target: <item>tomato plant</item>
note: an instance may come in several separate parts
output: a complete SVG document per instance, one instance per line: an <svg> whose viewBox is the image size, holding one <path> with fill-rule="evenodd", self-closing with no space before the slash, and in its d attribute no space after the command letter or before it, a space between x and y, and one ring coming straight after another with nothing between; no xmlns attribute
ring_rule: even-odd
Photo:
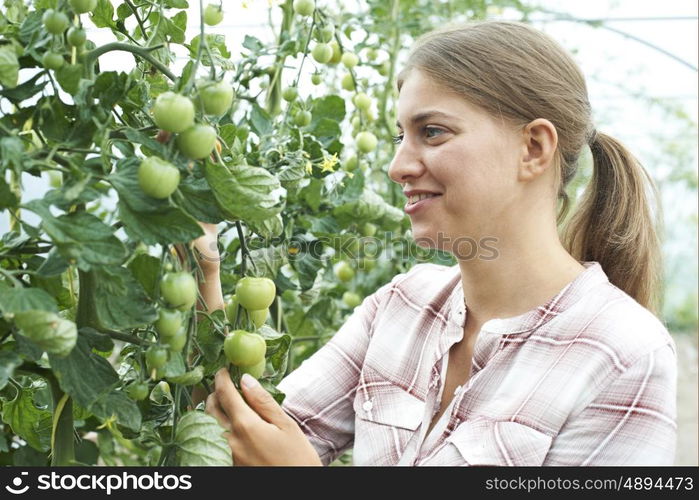
<svg viewBox="0 0 699 500"><path fill-rule="evenodd" d="M215 0L200 13L198 3L175 0L124 1L116 0L4 0L0 18L0 351L0 465L74 465L88 455L106 465L230 465L230 453L201 453L226 448L218 424L199 411L191 411L190 391L211 389L214 373L227 366L238 384L241 373L252 373L279 402L285 397L275 388L282 378L325 343L342 325L356 296L365 297L416 261L395 251L410 244L401 190L387 181L385 171L393 152L394 94L398 49L428 26L410 20L419 6L421 23L440 15L437 7L425 0L416 3L368 1L361 14L341 3L272 1L274 32L266 41L251 34L223 33L221 3ZM203 234L199 221L219 227L220 279L224 297L234 297L223 312L198 301L198 285L209 277L191 243ZM228 355L236 343L255 354L231 369ZM393 235L372 254L365 242L379 235ZM236 330L247 330L246 337L228 340ZM337 277L332 266L343 261Z"/></svg>

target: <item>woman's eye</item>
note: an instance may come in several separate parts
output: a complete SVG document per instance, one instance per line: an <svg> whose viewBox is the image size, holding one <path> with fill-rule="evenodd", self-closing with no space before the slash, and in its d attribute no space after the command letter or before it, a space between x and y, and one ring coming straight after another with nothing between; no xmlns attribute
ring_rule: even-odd
<svg viewBox="0 0 699 500"><path fill-rule="evenodd" d="M440 128L427 126L429 127L424 127L424 131L427 138L433 138L444 132L444 130Z"/></svg>
<svg viewBox="0 0 699 500"><path fill-rule="evenodd" d="M392 142L395 144L399 144L402 142L403 138L403 134L399 134L392 137Z"/></svg>

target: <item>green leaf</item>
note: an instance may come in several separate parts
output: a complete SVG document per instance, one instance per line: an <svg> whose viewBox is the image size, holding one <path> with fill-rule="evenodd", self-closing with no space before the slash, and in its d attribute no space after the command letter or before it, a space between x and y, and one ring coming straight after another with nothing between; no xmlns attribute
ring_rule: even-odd
<svg viewBox="0 0 699 500"><path fill-rule="evenodd" d="M219 67L223 70L232 70L235 66L230 60L231 54L226 45L224 35L214 34L205 34L209 51L203 50L201 56L201 62L203 66L211 66L213 58L214 65ZM190 45L188 46L191 58L196 60L198 52L201 38L198 34L192 40ZM208 56L210 52L211 57Z"/></svg>
<svg viewBox="0 0 699 500"><path fill-rule="evenodd" d="M182 354L178 352L170 352L168 362L157 372L159 377L176 377L185 374L187 370Z"/></svg>
<svg viewBox="0 0 699 500"><path fill-rule="evenodd" d="M272 126L272 121L270 115L256 103L253 103L252 109L250 113L250 118L249 118L251 129L260 137L271 133L273 129Z"/></svg>
<svg viewBox="0 0 699 500"><path fill-rule="evenodd" d="M212 362L216 360L222 351L224 337L222 333L218 331L214 324L208 316L202 316L197 323L196 341L198 346L207 362ZM225 318L224 310L216 310L211 315L222 323Z"/></svg>
<svg viewBox="0 0 699 500"><path fill-rule="evenodd" d="M90 411L96 416L103 420L116 416L117 422L132 430L139 430L141 423L141 414L135 403L124 394L115 390L119 383L119 376L107 359L93 352L87 339L81 335L75 348L67 358L58 358L54 356L49 356L51 366L59 382L61 389L75 399L78 404Z"/></svg>
<svg viewBox="0 0 699 500"><path fill-rule="evenodd" d="M16 172L21 172L23 163L24 147L21 139L15 136L8 137L4 137L0 139L0 172L6 168L14 168Z"/></svg>
<svg viewBox="0 0 699 500"><path fill-rule="evenodd" d="M262 221L249 221L248 224L253 231L264 238L269 239L280 235L283 231L283 222L280 214L278 214Z"/></svg>
<svg viewBox="0 0 699 500"><path fill-rule="evenodd" d="M285 333L283 334L275 330L268 325L264 325L256 331L265 338L267 348L266 355L267 360L271 363L274 370L272 377L272 383L276 384L280 382L286 373L289 354L289 350L291 345L291 336Z"/></svg>
<svg viewBox="0 0 699 500"><path fill-rule="evenodd" d="M128 77L125 73L109 72L99 73L95 80L93 90L93 97L99 99L101 105L106 108L111 108L126 95L128 81Z"/></svg>
<svg viewBox="0 0 699 500"><path fill-rule="evenodd" d="M344 99L336 95L331 95L320 98L314 99L312 105L312 125L324 119L328 119L336 122L340 122L345 118L346 112Z"/></svg>
<svg viewBox="0 0 699 500"><path fill-rule="evenodd" d="M12 44L0 46L0 85L6 88L14 88L18 85L19 67L19 62L13 46Z"/></svg>
<svg viewBox="0 0 699 500"><path fill-rule="evenodd" d="M75 323L69 320L62 318L56 314L49 312L38 310L29 310L15 314L14 322L20 329L22 334L48 353L60 357L65 357L72 351L76 344L77 338L77 329Z"/></svg>
<svg viewBox="0 0 699 500"><path fill-rule="evenodd" d="M7 98L7 99L16 103L26 100L40 92L44 89L44 85L36 85L37 81L45 75L41 71L32 78L13 88L9 88L0 90L0 96Z"/></svg>
<svg viewBox="0 0 699 500"><path fill-rule="evenodd" d="M243 219L247 221L258 221L266 219L275 215L281 211L282 205L279 201L279 193L280 183L276 177L263 168L244 165L227 168L207 162L205 168L206 178L212 189L219 208L228 220L234 220Z"/></svg>
<svg viewBox="0 0 699 500"><path fill-rule="evenodd" d="M186 9L189 7L188 2L185 0L165 0L164 3L167 8L171 8Z"/></svg>
<svg viewBox="0 0 699 500"><path fill-rule="evenodd" d="M12 351L2 351L0 354L0 389L3 389L14 372L14 369L22 364L22 360L16 352Z"/></svg>
<svg viewBox="0 0 699 500"><path fill-rule="evenodd" d="M145 213L137 213L131 210L129 205L120 201L118 205L120 217L127 233L131 238L149 245L160 244L167 244L191 241L203 235L203 231L194 218L177 208L171 207L165 207L161 212Z"/></svg>
<svg viewBox="0 0 699 500"><path fill-rule="evenodd" d="M106 266L93 270L95 287L94 294L95 310L99 321L102 326L116 330L120 330L137 327L153 322L157 317L157 313L152 303L149 299L140 283L136 280L128 269L121 267Z"/></svg>
<svg viewBox="0 0 699 500"><path fill-rule="evenodd" d="M158 279L160 272L160 259L146 254L139 254L129 263L128 267L133 275L143 287L150 298L155 300L158 296Z"/></svg>
<svg viewBox="0 0 699 500"><path fill-rule="evenodd" d="M228 466L232 465L231 451L227 440L224 436L224 430L214 417L199 411L190 411L183 415L178 423L175 438L177 445L177 466Z"/></svg>
<svg viewBox="0 0 699 500"><path fill-rule="evenodd" d="M39 200L35 200L24 205L42 217L42 227L55 243L60 253L69 261L75 260L79 269L89 271L93 266L110 265L116 265L122 263L127 256L127 250L121 241L113 235L113 229L95 216L86 212L75 212L57 217L53 217L46 206Z"/></svg>
<svg viewBox="0 0 699 500"><path fill-rule="evenodd" d="M56 79L64 91L73 96L78 93L80 81L82 77L84 69L82 64L64 64L60 69L55 72Z"/></svg>
<svg viewBox="0 0 699 500"><path fill-rule="evenodd" d="M242 46L250 50L255 53L262 51L264 48L264 44L257 38L249 35L245 35L244 40Z"/></svg>
<svg viewBox="0 0 699 500"><path fill-rule="evenodd" d="M56 247L53 247L49 252L46 259L37 270L38 275L43 278L58 276L64 272L69 268L69 262L61 255Z"/></svg>
<svg viewBox="0 0 699 500"><path fill-rule="evenodd" d="M3 421L11 427L13 432L22 438L33 448L39 451L45 452L49 450L50 446L52 425L52 413L45 409L38 408L34 402L34 396L36 389L32 387L19 389L15 398L11 401L5 402L2 407Z"/></svg>
<svg viewBox="0 0 699 500"><path fill-rule="evenodd" d="M31 310L42 310L52 312L58 312L58 308L54 298L45 291L38 288L11 288L6 290L0 290L0 310L5 315L9 315Z"/></svg>
<svg viewBox="0 0 699 500"><path fill-rule="evenodd" d="M90 16L90 20L99 28L108 27L115 28L116 26L113 20L114 10L110 0L98 0L98 4Z"/></svg>
<svg viewBox="0 0 699 500"><path fill-rule="evenodd" d="M196 179L189 177L180 183L179 189L184 198L179 202L180 207L186 212L197 220L208 223L220 223L224 218L220 211L215 203L210 203L214 195L205 178Z"/></svg>

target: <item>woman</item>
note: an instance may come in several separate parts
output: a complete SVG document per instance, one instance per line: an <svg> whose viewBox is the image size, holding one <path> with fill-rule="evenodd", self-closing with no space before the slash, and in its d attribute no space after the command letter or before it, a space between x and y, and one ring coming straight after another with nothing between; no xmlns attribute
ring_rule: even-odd
<svg viewBox="0 0 699 500"><path fill-rule="evenodd" d="M445 28L428 34L417 42L398 81L398 147L388 175L404 189L414 237L420 245L449 251L457 257L458 267L419 264L370 295L329 342L279 384L287 399L280 408L250 376L245 377L239 394L224 369L216 375L216 389L205 405L227 430L235 464L327 464L352 445L355 465L656 465L673 463L676 433L675 414L676 366L674 342L655 315L660 277L659 244L646 191L654 186L642 167L618 141L595 130L583 75L570 56L554 40L524 24L508 22L484 22ZM560 241L557 228L567 211L566 185L574 176L582 149L588 144L594 160L594 177ZM214 255L209 255L211 280L201 287L207 303L222 307ZM210 227L198 247L205 248L216 235ZM476 241L480 252L464 247L463 243Z"/></svg>

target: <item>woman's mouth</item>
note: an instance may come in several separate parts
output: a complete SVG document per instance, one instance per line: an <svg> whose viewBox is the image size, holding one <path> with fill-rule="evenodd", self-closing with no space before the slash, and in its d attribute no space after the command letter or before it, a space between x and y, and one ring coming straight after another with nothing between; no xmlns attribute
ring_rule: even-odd
<svg viewBox="0 0 699 500"><path fill-rule="evenodd" d="M434 199L441 196L441 194L433 193L422 193L420 194L412 195L408 197L408 201L405 206L404 209L407 214L411 215L415 214L418 210L422 210L427 207L434 202Z"/></svg>

